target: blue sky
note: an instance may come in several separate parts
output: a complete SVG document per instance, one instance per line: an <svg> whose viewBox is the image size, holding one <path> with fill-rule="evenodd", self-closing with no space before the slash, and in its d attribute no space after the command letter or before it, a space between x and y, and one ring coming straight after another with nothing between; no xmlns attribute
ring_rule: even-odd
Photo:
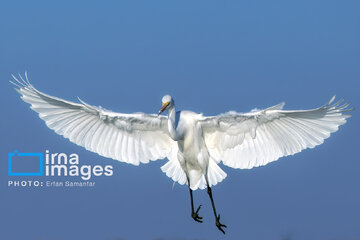
<svg viewBox="0 0 360 240"><path fill-rule="evenodd" d="M306 109L323 105L335 93L358 108L360 101L360 18L358 1L224 1L5 1L0 6L0 94L2 106L0 164L0 207L1 239L34 239L38 240L85 239L93 240L148 239L190 240L197 239L350 239L359 239L360 207L358 137L360 133L357 110L353 112L353 117L322 145L293 156L283 158L266 166L249 170L236 170L222 166L229 176L213 189L215 201L224 223L229 225L225 237L215 227L210 202L205 191L195 191L195 204L202 204L201 215L205 223L199 224L190 219L190 203L187 187L178 185L172 188L172 181L159 169L166 161L162 160L136 167L101 157L71 143L47 128L34 112L21 100L9 82L11 73L28 71L30 81L41 91L75 102L77 96L91 104L122 112L158 112L162 95L169 93L174 97L178 108L213 115L230 110L245 112L255 108L264 108L286 100L286 109ZM110 177L97 177L94 188L20 188L8 187L8 180L45 180L45 177L11 178L7 173L7 154L16 149L23 152L43 152L48 148L51 152L78 153L82 164L113 165L115 174ZM69 178L48 178L61 181Z"/></svg>

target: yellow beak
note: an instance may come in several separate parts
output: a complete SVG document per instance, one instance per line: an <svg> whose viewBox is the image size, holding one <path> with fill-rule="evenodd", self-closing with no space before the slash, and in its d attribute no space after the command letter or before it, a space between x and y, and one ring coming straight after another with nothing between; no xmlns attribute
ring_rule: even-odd
<svg viewBox="0 0 360 240"><path fill-rule="evenodd" d="M168 106L170 103L171 102L166 102L168 103L162 103L162 106L158 113L159 116L163 111L165 111Z"/></svg>

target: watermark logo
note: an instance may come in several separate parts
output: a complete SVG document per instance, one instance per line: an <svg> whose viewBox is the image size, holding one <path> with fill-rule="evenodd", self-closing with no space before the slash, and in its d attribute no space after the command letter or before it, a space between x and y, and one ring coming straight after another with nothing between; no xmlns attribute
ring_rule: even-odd
<svg viewBox="0 0 360 240"><path fill-rule="evenodd" d="M43 153L21 153L16 150L12 153L8 153L8 175L11 176L43 176Z"/></svg>
<svg viewBox="0 0 360 240"><path fill-rule="evenodd" d="M15 151L8 153L8 175L16 178L8 181L8 186L22 187L29 186L36 186L59 187L63 186L67 187L78 186L93 186L96 184L92 179L100 176L113 176L113 165L99 165L81 164L79 155L75 153L68 154L64 153L50 153L49 149L42 153L27 153ZM24 180L19 180L16 176L29 177L41 177L33 181L28 179ZM48 177L62 177L62 181L49 181ZM47 178L46 182L41 180ZM69 179L77 179L75 181Z"/></svg>

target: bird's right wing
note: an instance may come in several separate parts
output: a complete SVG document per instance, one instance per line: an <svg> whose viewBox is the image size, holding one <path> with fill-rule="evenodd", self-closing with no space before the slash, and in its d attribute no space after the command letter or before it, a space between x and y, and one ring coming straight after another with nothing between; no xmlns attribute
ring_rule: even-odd
<svg viewBox="0 0 360 240"><path fill-rule="evenodd" d="M321 107L309 110L298 110L290 111L282 110L284 103L262 110L257 110L247 113L230 112L212 117L205 117L200 121L203 131L204 139L210 154L217 162L221 161L226 165L235 168L250 168L263 165L276 160L281 157L297 153L307 148L312 148L322 143L333 132L337 131L339 126L345 123L347 118L351 115L343 114L352 109L347 109L348 104L340 105L341 101L332 105L335 95L328 103Z"/></svg>
<svg viewBox="0 0 360 240"><path fill-rule="evenodd" d="M23 100L31 105L31 109L38 113L40 118L43 119L48 127L76 144L84 147L88 150L97 153L102 156L110 158L135 165L139 165L139 163L147 163L151 160L161 159L169 156L176 145L169 135L167 128L167 117L141 113L129 114L116 113L99 107L92 106L80 100L80 104L68 101L42 93L30 84L25 73L25 80L20 76L21 80L17 79L13 76L17 83L11 82L17 86L16 90L20 93Z"/></svg>

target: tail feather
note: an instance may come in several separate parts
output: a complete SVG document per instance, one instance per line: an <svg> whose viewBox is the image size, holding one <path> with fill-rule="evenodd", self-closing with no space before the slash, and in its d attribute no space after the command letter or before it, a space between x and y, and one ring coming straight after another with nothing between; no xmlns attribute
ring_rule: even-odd
<svg viewBox="0 0 360 240"><path fill-rule="evenodd" d="M207 174L208 179L210 187L215 185L225 179L227 175L216 163L211 157L209 160L209 164Z"/></svg>
<svg viewBox="0 0 360 240"><path fill-rule="evenodd" d="M166 164L161 167L161 169L169 178L173 179L174 182L178 182L181 185L187 183L186 175L184 171L181 167L180 164L177 159L171 160L169 158L169 160Z"/></svg>

